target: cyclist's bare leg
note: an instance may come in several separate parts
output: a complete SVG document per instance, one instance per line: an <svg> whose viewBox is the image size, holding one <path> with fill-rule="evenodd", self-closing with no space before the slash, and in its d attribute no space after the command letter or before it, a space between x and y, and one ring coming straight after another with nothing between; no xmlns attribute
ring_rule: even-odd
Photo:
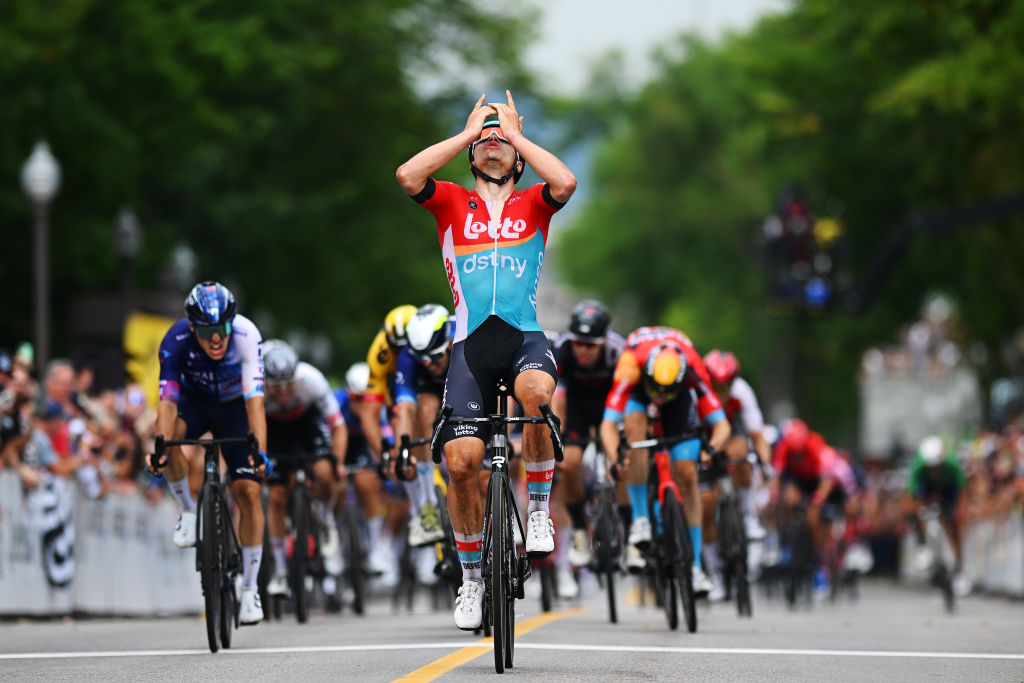
<svg viewBox="0 0 1024 683"><path fill-rule="evenodd" d="M692 526L696 526L695 520L703 520L703 509L698 480L696 461L679 460L672 463L673 477L683 497L683 509L688 522Z"/></svg>
<svg viewBox="0 0 1024 683"><path fill-rule="evenodd" d="M239 540L243 546L261 545L263 541L264 527L264 515L261 500L261 483L250 480L238 480L232 483L231 488L240 512L239 535Z"/></svg>
<svg viewBox="0 0 1024 683"><path fill-rule="evenodd" d="M434 472L435 468L427 444L412 450L416 460L416 468L419 481L426 503L436 506L438 502L434 486ZM432 435L432 424L440 409L440 398L430 393L421 393L417 395L418 413L418 431L415 438L424 438Z"/></svg>
<svg viewBox="0 0 1024 683"><path fill-rule="evenodd" d="M954 569L959 572L962 566L960 525L954 517L943 514L940 516L939 520L950 542L953 553L955 565Z"/></svg>
<svg viewBox="0 0 1024 683"><path fill-rule="evenodd" d="M540 416L539 404L550 402L555 389L555 380L546 372L531 369L522 371L515 380L514 395L523 408L524 417ZM523 430L523 454L524 462L533 463L548 461L554 459L553 447L551 443L549 428L545 425L534 425L526 424Z"/></svg>
<svg viewBox="0 0 1024 683"><path fill-rule="evenodd" d="M561 497L567 505L579 503L583 501L585 493L583 483L583 448L578 445L565 445L564 450L564 461L558 464L559 476L559 486L562 490Z"/></svg>
<svg viewBox="0 0 1024 683"><path fill-rule="evenodd" d="M330 458L320 458L313 462L313 473L315 480L315 496L318 500L328 503L332 502L335 492L335 480L334 467Z"/></svg>
<svg viewBox="0 0 1024 683"><path fill-rule="evenodd" d="M167 447L167 459L163 470L169 486L173 486L171 482L179 482L190 475L190 459L181 447ZM175 422L173 435L165 435L166 440L179 440L185 437L187 427L185 422L179 417ZM194 501L198 491L198 487L193 487L190 482L188 494L193 502L192 509L194 509ZM181 506L181 500L177 493L173 491Z"/></svg>
<svg viewBox="0 0 1024 683"><path fill-rule="evenodd" d="M714 544L717 540L717 526L715 520L719 496L718 486L716 485L708 490L700 492L702 510L703 542L706 544Z"/></svg>
<svg viewBox="0 0 1024 683"><path fill-rule="evenodd" d="M268 487L269 491L269 496L267 512L267 524L272 542L276 539L283 539L286 535L287 531L286 524L286 508L289 491L290 486L280 485L272 485Z"/></svg>
<svg viewBox="0 0 1024 683"><path fill-rule="evenodd" d="M626 472L625 481L627 486L646 484L648 469L648 449L636 449L634 450L627 450L626 455L629 460L629 465ZM623 421L626 439L630 442L646 439L648 423L647 416L643 412L638 411L626 414Z"/></svg>
<svg viewBox="0 0 1024 683"><path fill-rule="evenodd" d="M370 520L379 516L381 506L380 493L381 482L377 474L370 470L366 469L354 473L353 478L357 500L359 501L365 519Z"/></svg>
<svg viewBox="0 0 1024 683"><path fill-rule="evenodd" d="M457 533L466 535L481 533L483 521L483 496L480 489L478 476L484 455L484 441L474 437L461 437L445 443L445 451L450 477L448 489L448 508L453 530Z"/></svg>

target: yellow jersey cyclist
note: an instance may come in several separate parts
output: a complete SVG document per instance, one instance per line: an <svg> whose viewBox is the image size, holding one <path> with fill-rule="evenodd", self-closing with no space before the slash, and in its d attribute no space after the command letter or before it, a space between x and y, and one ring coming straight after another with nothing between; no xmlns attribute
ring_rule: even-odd
<svg viewBox="0 0 1024 683"><path fill-rule="evenodd" d="M575 176L559 159L523 135L522 122L509 91L505 92L507 101L485 104L483 94L472 108L464 130L417 153L398 169L395 176L407 195L434 215L445 271L453 294L456 328L443 402L453 406L455 417L483 417L495 409L498 380L504 380L527 416L540 416L539 405L550 401L556 385L555 363L546 337L536 320L536 295L551 216L568 202L576 187ZM481 626L483 595L482 565L483 501L477 477L485 454L486 430L476 425L450 425L442 436L450 477L448 504L464 578L454 615L457 628L472 630ZM550 554L554 544L548 506L555 456L546 426L526 425L523 431L523 455L530 491L526 551L534 556ZM472 190L430 177L458 155L467 152L475 181ZM528 162L544 182L520 191L514 187Z"/></svg>
<svg viewBox="0 0 1024 683"><path fill-rule="evenodd" d="M414 440L430 436L433 422L440 409L454 331L454 320L442 305L428 304L419 308L406 327L408 342L399 355L395 384L395 415L394 430L398 440L406 433ZM409 542L415 548L437 543L445 536L437 512L438 501L434 485L434 463L426 446L418 446L410 453L415 459L415 468L409 472L404 484L410 500L411 512Z"/></svg>
<svg viewBox="0 0 1024 683"><path fill-rule="evenodd" d="M347 429L337 401L324 375L311 364L300 361L294 349L284 340L272 339L264 342L264 356L268 451L274 463L272 474L267 479L269 498L267 521L275 570L268 587L268 594L274 595L287 593L286 508L290 489L294 484L295 473L307 458L312 460L314 491L313 512L320 526L321 550L326 573L334 577L341 573L341 547L334 515L338 466L344 463L347 447Z"/></svg>

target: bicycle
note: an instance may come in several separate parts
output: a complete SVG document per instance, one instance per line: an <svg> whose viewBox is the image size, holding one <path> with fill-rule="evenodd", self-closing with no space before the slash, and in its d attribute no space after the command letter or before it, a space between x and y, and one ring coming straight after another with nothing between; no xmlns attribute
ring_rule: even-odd
<svg viewBox="0 0 1024 683"><path fill-rule="evenodd" d="M747 556L747 539L738 497L732 485L731 464L724 452L718 451L711 453L708 469L712 477L719 487L719 498L715 516L718 533L718 549L727 599L730 595L735 588L737 609L739 616L752 616L752 607Z"/></svg>
<svg viewBox="0 0 1024 683"><path fill-rule="evenodd" d="M955 561L953 549L945 530L940 522L941 512L937 504L930 504L921 508L917 513L922 522L924 529L924 547L930 558L929 574L932 585L937 586L942 594L946 611L950 613L955 612L955 595L953 580Z"/></svg>
<svg viewBox="0 0 1024 683"><path fill-rule="evenodd" d="M235 592L235 578L241 570L241 547L233 527L227 499L219 474L219 447L223 444L248 443L256 468L267 462L260 453L255 435L251 431L244 437L167 440L161 435L156 435L154 453L149 457L152 472L159 472L166 463L160 464L169 447L200 445L204 451L204 478L197 501L197 523L196 568L200 575L205 605L205 619L210 652L217 652L221 645L226 649L231 647L232 627L238 628L239 599Z"/></svg>
<svg viewBox="0 0 1024 683"><path fill-rule="evenodd" d="M649 566L653 567L653 576L656 598L665 610L669 628L674 631L679 625L678 607L682 605L687 629L691 634L697 630L697 619L693 579L694 552L689 534L689 526L682 508L682 497L673 477L668 448L675 444L695 438L691 433L667 438L653 438L627 443L623 427L620 423L619 463L623 462L626 450L647 448L656 449L649 461L648 485L648 511L652 524L652 540L645 552Z"/></svg>
<svg viewBox="0 0 1024 683"><path fill-rule="evenodd" d="M592 558L590 568L604 586L607 593L610 623L617 623L617 608L615 590L615 576L623 571L621 561L624 545L624 534L618 509L614 484L609 479L607 469L607 457L598 440L594 439L595 457L594 467L596 478L595 489L592 501L593 530L592 535Z"/></svg>
<svg viewBox="0 0 1024 683"><path fill-rule="evenodd" d="M368 570L366 566L366 543L360 507L355 494L354 473L349 472L346 490L346 500L339 514L340 527L342 531L342 549L345 569L342 577L352 591L352 608L356 615L364 615L367 595L367 584Z"/></svg>
<svg viewBox="0 0 1024 683"><path fill-rule="evenodd" d="M322 579L324 574L319 531L314 523L313 500L308 484L313 478L310 458L299 458L298 465L295 469L295 481L290 492L287 506L291 528L291 555L288 568L288 582L298 623L306 623L308 617L310 596L306 586L307 575ZM282 610L283 595L276 595L273 599L273 611L275 618L280 619Z"/></svg>
<svg viewBox="0 0 1024 683"><path fill-rule="evenodd" d="M799 598L803 597L809 605L813 595L813 579L815 567L815 553L810 527L807 521L806 501L801 500L788 518L778 525L779 543L779 569L777 578L781 581L784 599L790 608L795 608Z"/></svg>
<svg viewBox="0 0 1024 683"><path fill-rule="evenodd" d="M446 425L486 424L490 427L491 475L488 484L485 504L482 548L484 587L483 624L490 624L493 635L495 669L498 674L514 665L514 600L524 598L524 585L531 575L530 559L526 553L519 553L515 544L512 524L517 525L522 537L526 536L512 491L508 469L509 450L508 429L509 424L545 424L549 427L556 461L563 460L559 421L546 403L540 405L541 417L509 417L508 412L509 390L505 381L499 381L497 413L484 417L474 418L452 417L453 407L446 404L439 414L430 442L433 461L440 465L443 450L440 435Z"/></svg>

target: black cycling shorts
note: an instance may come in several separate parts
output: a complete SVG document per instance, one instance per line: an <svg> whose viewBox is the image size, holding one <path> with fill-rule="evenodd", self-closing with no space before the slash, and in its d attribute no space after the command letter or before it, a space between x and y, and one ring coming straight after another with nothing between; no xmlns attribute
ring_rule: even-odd
<svg viewBox="0 0 1024 683"><path fill-rule="evenodd" d="M493 314L464 340L454 344L445 386L443 405L453 405L453 417L482 417L497 411L497 384L499 380L506 380L509 391L513 392L516 378L525 370L536 369L544 371L557 381L556 365L549 342L543 332L524 332L513 327ZM462 437L475 437L487 442L489 438L487 425L452 425L448 424L442 435L443 442Z"/></svg>
<svg viewBox="0 0 1024 683"><path fill-rule="evenodd" d="M306 460L313 461L325 458L334 462L331 433L318 408L312 407L299 417L291 420L279 420L267 418L267 447L268 455L274 464L273 472L267 479L268 485L286 485L290 480L291 474Z"/></svg>
<svg viewBox="0 0 1024 683"><path fill-rule="evenodd" d="M581 445L588 441L592 430L596 434L602 420L607 393L579 392L566 392L566 418L563 427L564 442Z"/></svg>

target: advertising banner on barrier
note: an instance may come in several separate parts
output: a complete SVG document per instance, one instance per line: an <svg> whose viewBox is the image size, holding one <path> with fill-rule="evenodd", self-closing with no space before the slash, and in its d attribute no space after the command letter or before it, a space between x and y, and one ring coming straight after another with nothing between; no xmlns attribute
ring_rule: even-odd
<svg viewBox="0 0 1024 683"><path fill-rule="evenodd" d="M91 500L79 495L74 484L55 477L44 485L25 492L16 474L0 471L0 615L57 615L75 612L117 615L144 615L194 613L203 609L194 551L178 549L170 539L177 515L174 503L165 499L153 504L137 492Z"/></svg>

